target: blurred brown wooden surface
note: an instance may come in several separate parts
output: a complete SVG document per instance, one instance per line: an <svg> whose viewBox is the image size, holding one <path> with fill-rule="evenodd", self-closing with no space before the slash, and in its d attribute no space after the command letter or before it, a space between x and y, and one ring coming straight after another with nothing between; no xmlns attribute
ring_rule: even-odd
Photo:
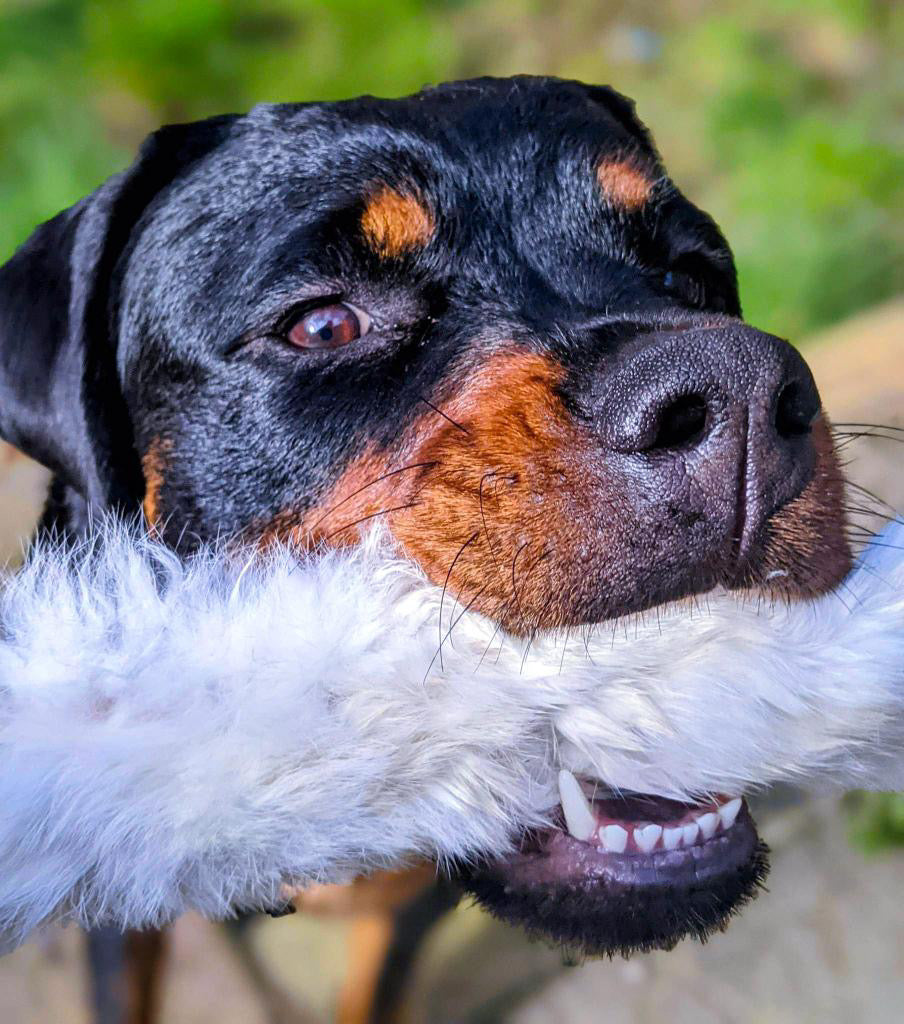
<svg viewBox="0 0 904 1024"><path fill-rule="evenodd" d="M46 471L7 444L0 442L0 567L21 557L23 545L30 534L44 500L48 479Z"/></svg>

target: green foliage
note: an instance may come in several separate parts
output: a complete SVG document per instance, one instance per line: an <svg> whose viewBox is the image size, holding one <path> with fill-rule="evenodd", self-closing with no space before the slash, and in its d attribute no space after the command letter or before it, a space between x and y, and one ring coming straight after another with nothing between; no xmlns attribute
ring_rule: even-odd
<svg viewBox="0 0 904 1024"><path fill-rule="evenodd" d="M904 168L895 99L902 75L894 57L904 15L877 0L758 0L753 11L747 0L688 6L683 0L642 8L643 18L588 0L382 0L20 0L0 0L0 254L3 259L36 223L72 202L126 162L142 136L160 123L188 120L265 101L339 98L365 91L394 96L458 74L536 71L609 81L636 97L679 183L718 218L736 250L745 310L750 321L794 339L893 294L902 284L901 210L904 206ZM631 55L631 38L646 38L646 52Z"/></svg>
<svg viewBox="0 0 904 1024"><path fill-rule="evenodd" d="M852 835L855 843L867 852L879 852L891 847L904 847L904 794L880 793L858 793L849 795L846 801L850 811Z"/></svg>
<svg viewBox="0 0 904 1024"><path fill-rule="evenodd" d="M745 310L752 321L785 336L798 337L893 294L901 284L900 210L904 209L904 158L893 128L891 96L881 100L892 72L867 30L846 28L840 20L829 21L831 41L811 53L801 43L797 22L764 18L760 29L748 29L749 19L724 13L687 34L678 50L680 62L710 67L709 90L702 100L702 132L706 158L723 178L723 223L735 249ZM874 66L865 63L870 52L877 58ZM834 5L813 3L805 6L830 8Z"/></svg>
<svg viewBox="0 0 904 1024"><path fill-rule="evenodd" d="M91 89L80 68L78 51L70 42L78 35L79 5L69 0L55 3L14 7L0 19L0 246L0 259L4 259L35 225L76 200L124 163L126 158L108 139L103 126L92 107Z"/></svg>
<svg viewBox="0 0 904 1024"><path fill-rule="evenodd" d="M745 314L751 322L794 340L894 294L903 286L904 159L900 114L904 67L897 58L904 35L904 8L866 0L734 0L697 4L674 1L639 13L588 7L579 32L556 41L566 56L544 65L546 70L610 82L637 99L640 116L651 126L674 178L690 197L715 215L735 250ZM631 44L640 35L646 45ZM498 0L507 6L519 0Z"/></svg>
<svg viewBox="0 0 904 1024"><path fill-rule="evenodd" d="M126 163L143 135L160 124L245 109L261 101L331 99L367 92L398 96L455 73L456 44L443 22L444 7L426 0L331 0L330 4L304 0L21 0L0 7L0 202L5 215L0 220L0 259L5 258L36 224L80 197Z"/></svg>
<svg viewBox="0 0 904 1024"><path fill-rule="evenodd" d="M435 16L434 8L421 0L392 0L376 4L368 0L331 0L329 4L305 0L266 0L256 3L239 0L87 0L84 19L86 52L95 76L124 86L168 117L196 118L227 109L244 109L256 102L343 98L363 91L392 95L411 91L452 71L453 46Z"/></svg>
<svg viewBox="0 0 904 1024"><path fill-rule="evenodd" d="M896 103L902 72L894 58L904 18L899 8L873 0L758 0L753 10L747 0L688 6L683 0L642 8L643 18L590 0L382 0L20 0L0 0L0 258L4 258L36 223L77 199L126 162L143 135L159 124L247 108L259 101L340 98L365 91L395 96L456 74L549 72L611 82L637 98L680 185L718 218L736 250L745 310L750 321L794 339L893 294L901 286L904 165ZM631 38L646 38L646 52L631 54Z"/></svg>

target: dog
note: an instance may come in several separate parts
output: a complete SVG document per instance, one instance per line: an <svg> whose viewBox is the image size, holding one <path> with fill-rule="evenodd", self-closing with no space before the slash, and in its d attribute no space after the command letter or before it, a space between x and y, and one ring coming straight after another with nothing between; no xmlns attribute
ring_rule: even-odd
<svg viewBox="0 0 904 1024"><path fill-rule="evenodd" d="M146 142L133 166L37 230L0 273L0 434L55 474L41 529L78 538L102 510L143 517L153 534L181 554L224 539L248 545L351 546L376 521L443 592L521 638L643 612L720 587L794 600L827 593L850 569L841 469L812 374L794 347L743 322L732 252L715 223L672 184L632 103L612 89L549 78L518 77L449 83L406 98L260 106L250 113L161 129ZM517 858L462 870L463 886L500 917L592 951L668 947L686 934L705 935L748 898L764 873L764 854L744 805L718 797L699 807L647 795L595 793L573 777L565 781L558 827L526 836ZM670 850L669 865L654 871L652 857Z"/></svg>

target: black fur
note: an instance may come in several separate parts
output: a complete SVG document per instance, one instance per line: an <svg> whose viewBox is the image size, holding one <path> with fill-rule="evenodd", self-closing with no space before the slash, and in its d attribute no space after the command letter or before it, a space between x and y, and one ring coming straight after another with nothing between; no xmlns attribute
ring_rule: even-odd
<svg viewBox="0 0 904 1024"><path fill-rule="evenodd" d="M42 225L0 271L0 435L47 466L77 495L76 502L101 509L134 507L144 487L133 444L133 425L123 397L117 364L120 260L148 203L204 151L220 143L225 122L220 119L189 127L164 129L149 138L132 168L112 179L87 199ZM62 494L53 501L57 508L66 502Z"/></svg>
<svg viewBox="0 0 904 1024"><path fill-rule="evenodd" d="M156 504L164 540L181 547L240 534L252 539L274 523L297 522L323 502L349 465L366 452L403 460L406 431L502 352L535 352L562 371L558 398L580 432L599 441L573 485L600 468L600 509L608 502L621 514L586 525L596 556L549 612L559 626L601 620L722 584L748 586L764 549L766 519L800 493L814 471L805 417L819 402L808 370L790 346L741 324L735 271L729 248L713 222L672 185L630 102L610 89L553 79L523 77L447 84L407 98L261 106L247 114L163 129L148 140L132 167L38 230L0 271L0 435L50 467L59 479L51 517L80 531L98 508L138 511L146 485L141 459L155 449L165 463ZM386 185L419 194L436 226L428 244L388 258L372 250L360 226L367 199ZM346 301L370 314L374 330L346 349L301 352L286 340L291 316L329 301ZM704 444L642 426L687 392L708 397ZM642 167L649 194L636 208L607 201L596 176L601 160ZM802 437L775 440L771 402L789 380L801 392ZM663 349L638 386L624 387L639 351ZM750 487L737 486L739 453L757 442ZM725 542L740 527L746 536Z"/></svg>
<svg viewBox="0 0 904 1024"><path fill-rule="evenodd" d="M174 540L231 534L287 508L305 510L365 445L390 442L451 374L464 375L509 338L556 354L570 370L572 407L585 406L583 379L639 328L600 333L602 314L634 312L645 323L698 310L739 312L731 253L713 223L670 184L631 103L610 89L544 78L455 82L404 99L258 107L248 115L165 129L151 137L132 168L39 229L0 273L0 434L50 467L88 507L137 507L143 487L137 455L161 435L174 447L164 492ZM401 260L379 260L363 243L356 228L365 195L377 182L417 186L438 216L437 242ZM280 343L281 325L294 307L327 294L341 296L371 311L377 329L353 350L303 358ZM592 166L605 154L641 154L660 172L655 197L641 216L619 216L599 201ZM692 265L694 294L676 270Z"/></svg>

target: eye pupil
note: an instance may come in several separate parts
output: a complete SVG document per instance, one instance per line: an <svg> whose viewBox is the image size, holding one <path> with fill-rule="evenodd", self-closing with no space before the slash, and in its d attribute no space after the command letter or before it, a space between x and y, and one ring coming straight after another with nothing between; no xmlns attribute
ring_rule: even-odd
<svg viewBox="0 0 904 1024"><path fill-rule="evenodd" d="M324 306L311 310L297 318L289 329L287 337L290 343L300 348L313 349L327 349L340 347L361 337L366 331L366 326L361 322L367 318L343 302Z"/></svg>

